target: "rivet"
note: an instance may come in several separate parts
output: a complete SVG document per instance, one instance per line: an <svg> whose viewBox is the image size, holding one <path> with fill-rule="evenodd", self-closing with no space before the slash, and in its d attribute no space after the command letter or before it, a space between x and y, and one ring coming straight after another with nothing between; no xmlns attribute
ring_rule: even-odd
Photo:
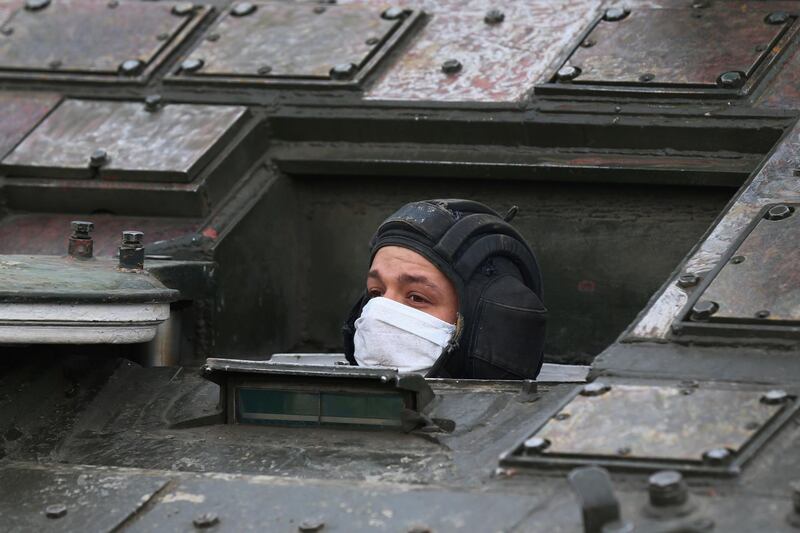
<svg viewBox="0 0 800 533"><path fill-rule="evenodd" d="M720 75L717 80L717 84L721 87L726 88L738 88L745 84L744 83L746 79L744 73L737 71L728 71L730 72L725 72Z"/></svg>
<svg viewBox="0 0 800 533"><path fill-rule="evenodd" d="M653 473L648 480L648 492L650 504L656 507L676 506L686 503L688 496L688 488L682 476L678 471L666 470Z"/></svg>
<svg viewBox="0 0 800 533"><path fill-rule="evenodd" d="M578 77L581 73L581 69L578 67L568 65L561 68L556 74L556 79L559 81L569 81L574 79Z"/></svg>
<svg viewBox="0 0 800 533"><path fill-rule="evenodd" d="M617 7L613 7L606 10L604 14L603 19L607 21L612 21L612 22L621 20L628 16L630 12L626 9Z"/></svg>
<svg viewBox="0 0 800 533"><path fill-rule="evenodd" d="M616 452L618 455L625 456L629 455L632 451L632 449L628 446L624 446L619 448L618 448Z"/></svg>
<svg viewBox="0 0 800 533"><path fill-rule="evenodd" d="M257 6L249 2L239 2L233 6L230 10L231 15L237 17L243 17L249 15L253 13L257 10Z"/></svg>
<svg viewBox="0 0 800 533"><path fill-rule="evenodd" d="M313 533L322 530L326 524L323 521L314 519L307 519L302 521L298 527L298 531L302 533Z"/></svg>
<svg viewBox="0 0 800 533"><path fill-rule="evenodd" d="M655 77L655 75L651 73L645 73L640 76L639 77L639 81L644 83L652 81Z"/></svg>
<svg viewBox="0 0 800 533"><path fill-rule="evenodd" d="M122 243L128 245L140 245L143 241L143 232L135 230L126 230L122 232Z"/></svg>
<svg viewBox="0 0 800 533"><path fill-rule="evenodd" d="M161 95L156 94L152 94L145 97L145 110L149 112L157 111L161 107L162 103L162 99Z"/></svg>
<svg viewBox="0 0 800 533"><path fill-rule="evenodd" d="M555 415L554 419L558 421L561 421L569 419L572 416L568 413L559 413Z"/></svg>
<svg viewBox="0 0 800 533"><path fill-rule="evenodd" d="M705 452L703 455L703 459L710 464L718 465L723 463L728 460L731 456L731 452L726 448L715 448Z"/></svg>
<svg viewBox="0 0 800 533"><path fill-rule="evenodd" d="M589 48L595 45L596 41L590 38L588 38L581 42L580 46L584 48Z"/></svg>
<svg viewBox="0 0 800 533"><path fill-rule="evenodd" d="M384 383L388 383L389 379L388 376L384 375L381 375L380 378L380 382L386 384Z"/></svg>
<svg viewBox="0 0 800 533"><path fill-rule="evenodd" d="M767 392L761 397L760 401L765 404L772 405L776 405L781 404L785 402L789 399L789 395L785 390L779 389L774 389Z"/></svg>
<svg viewBox="0 0 800 533"><path fill-rule="evenodd" d="M207 41L211 42L215 42L219 40L220 38L220 34L216 33L210 33L206 38Z"/></svg>
<svg viewBox="0 0 800 533"><path fill-rule="evenodd" d="M50 0L26 0L25 5L25 9L29 11L38 11L44 9L50 5Z"/></svg>
<svg viewBox="0 0 800 533"><path fill-rule="evenodd" d="M441 71L446 74L450 75L455 74L461 71L463 67L462 63L458 60L454 59L448 59L442 63L441 67Z"/></svg>
<svg viewBox="0 0 800 533"><path fill-rule="evenodd" d="M731 263L734 264L739 264L743 263L746 259L745 256L738 255L731 258Z"/></svg>
<svg viewBox="0 0 800 533"><path fill-rule="evenodd" d="M344 80L349 79L353 77L357 70L357 66L353 63L342 63L334 66L330 71L330 75L331 79L338 80Z"/></svg>
<svg viewBox="0 0 800 533"><path fill-rule="evenodd" d="M770 311L768 310L759 310L759 311L755 313L756 318L763 319L767 319L770 315Z"/></svg>
<svg viewBox="0 0 800 533"><path fill-rule="evenodd" d="M325 12L326 11L326 7L324 6L316 6L313 8L313 12L316 14L321 14Z"/></svg>
<svg viewBox="0 0 800 533"><path fill-rule="evenodd" d="M156 37L156 39L160 41L164 41L168 39L169 38L169 34L167 33L159 33Z"/></svg>
<svg viewBox="0 0 800 533"><path fill-rule="evenodd" d="M691 319L700 321L709 319L719 308L718 303L708 300L703 300L698 302L693 306L691 314Z"/></svg>
<svg viewBox="0 0 800 533"><path fill-rule="evenodd" d="M394 7L390 7L384 11L381 15L382 18L388 20L396 20L405 17L405 12L402 8Z"/></svg>
<svg viewBox="0 0 800 533"><path fill-rule="evenodd" d="M195 7L191 2L182 2L173 6L171 13L178 16L185 16L190 14L194 11Z"/></svg>
<svg viewBox="0 0 800 533"><path fill-rule="evenodd" d="M775 221L784 219L789 217L794 213L794 208L786 205L777 205L770 208L765 215L765 218L768 220Z"/></svg>
<svg viewBox="0 0 800 533"><path fill-rule="evenodd" d="M551 444L549 440L539 437L529 437L523 444L523 446L527 452L531 452L536 453L541 452L548 448Z"/></svg>
<svg viewBox="0 0 800 533"><path fill-rule="evenodd" d="M687 273L680 276L677 281L677 285L682 288L687 288L695 286L699 283L700 278L695 274L691 273Z"/></svg>
<svg viewBox="0 0 800 533"><path fill-rule="evenodd" d="M133 76L138 74L141 70L144 65L142 61L138 59L129 59L120 64L118 71L122 74L128 76Z"/></svg>
<svg viewBox="0 0 800 533"><path fill-rule="evenodd" d="M89 162L89 166L92 168L98 168L109 163L110 159L106 151L102 148L98 148L90 155Z"/></svg>
<svg viewBox="0 0 800 533"><path fill-rule="evenodd" d="M62 65L62 61L57 59L50 61L48 65L50 69L56 70L60 68Z"/></svg>
<svg viewBox="0 0 800 533"><path fill-rule="evenodd" d="M202 514L198 516L193 520L193 524L196 528L203 529L212 527L219 523L219 518L215 513L211 512L207 512Z"/></svg>
<svg viewBox="0 0 800 533"><path fill-rule="evenodd" d="M380 41L381 40L376 37L369 37L365 42L365 44L372 46L373 46L379 43Z"/></svg>
<svg viewBox="0 0 800 533"><path fill-rule="evenodd" d="M591 397L595 396L599 396L604 394L611 390L610 386L604 383L597 381L584 385L580 392L581 396L587 396Z"/></svg>
<svg viewBox="0 0 800 533"><path fill-rule="evenodd" d="M271 73L272 71L272 67L268 65L265 65L258 68L257 73L260 75L267 75Z"/></svg>
<svg viewBox="0 0 800 533"><path fill-rule="evenodd" d="M499 9L493 8L486 12L484 18L484 22L489 25L494 25L502 23L504 21L505 17L504 13Z"/></svg>
<svg viewBox="0 0 800 533"><path fill-rule="evenodd" d="M194 72L201 69L205 62L201 59L190 58L183 61L180 65L180 71L185 72Z"/></svg>
<svg viewBox="0 0 800 533"><path fill-rule="evenodd" d="M764 19L767 24L777 25L786 23L789 20L790 16L787 12L781 11L777 11L769 14Z"/></svg>
<svg viewBox="0 0 800 533"><path fill-rule="evenodd" d="M47 518L53 519L57 519L62 517L67 514L67 509L65 505L61 504L54 504L46 507L45 512Z"/></svg>

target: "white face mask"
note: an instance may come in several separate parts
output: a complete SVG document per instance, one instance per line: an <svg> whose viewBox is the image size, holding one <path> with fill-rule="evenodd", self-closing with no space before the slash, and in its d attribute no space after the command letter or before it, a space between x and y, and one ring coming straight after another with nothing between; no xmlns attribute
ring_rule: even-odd
<svg viewBox="0 0 800 533"><path fill-rule="evenodd" d="M426 374L441 354L455 332L455 326L426 313L384 297L375 297L368 301L355 323L354 356L359 366L384 366L396 368L401 372L417 372Z"/></svg>

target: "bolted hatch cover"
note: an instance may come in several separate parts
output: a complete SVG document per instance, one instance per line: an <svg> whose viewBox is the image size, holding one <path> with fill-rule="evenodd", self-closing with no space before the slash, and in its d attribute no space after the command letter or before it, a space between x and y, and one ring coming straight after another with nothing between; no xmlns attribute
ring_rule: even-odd
<svg viewBox="0 0 800 533"><path fill-rule="evenodd" d="M665 468L722 473L737 473L742 464L779 425L777 418L784 420L796 410L795 398L783 391L763 391L711 388L692 382L684 382L677 386L629 385L610 385L594 382L583 387L545 423L525 440L500 459L505 464L523 465L541 463L571 465L592 463L627 468Z"/></svg>
<svg viewBox="0 0 800 533"><path fill-rule="evenodd" d="M208 13L208 9L185 3L160 3L111 0L102 2L86 0L28 0L9 15L0 29L0 77L8 79L62 79L96 81L143 81L175 45Z"/></svg>
<svg viewBox="0 0 800 533"><path fill-rule="evenodd" d="M60 96L49 93L17 92L0 92L0 137L0 159L17 145L47 114L60 100Z"/></svg>
<svg viewBox="0 0 800 533"><path fill-rule="evenodd" d="M411 12L400 10L384 10L380 7L359 5L323 5L239 2L233 4L216 25L207 33L199 46L180 62L175 73L169 78L175 82L194 80L241 83L248 82L274 83L289 78L295 81L317 82L324 81L348 82L361 79L365 73L367 64L381 50L385 50L394 33L413 19Z"/></svg>
<svg viewBox="0 0 800 533"><path fill-rule="evenodd" d="M148 103L77 100L65 100L21 143L4 159L2 165L7 175L66 178L83 178L95 176L105 179L176 181L191 181L220 150L227 140L239 130L247 114L245 107L184 104L170 104L154 107Z"/></svg>
<svg viewBox="0 0 800 533"><path fill-rule="evenodd" d="M629 91L662 89L658 92L670 92L674 89L710 89L727 94L748 91L760 73L781 48L776 46L795 21L795 17L779 10L782 3L746 2L696 2L694 8L687 4L685 8L655 9L634 7L630 9L616 8L607 9L594 27L578 44L568 59L553 76L551 86L567 90L588 90L589 86L606 91L624 87Z"/></svg>
<svg viewBox="0 0 800 533"><path fill-rule="evenodd" d="M765 207L734 245L682 313L682 322L672 328L678 334L699 332L707 334L728 335L745 337L768 336L798 338L800 333L800 249L797 245L797 237L800 233L800 206L792 204L776 204Z"/></svg>

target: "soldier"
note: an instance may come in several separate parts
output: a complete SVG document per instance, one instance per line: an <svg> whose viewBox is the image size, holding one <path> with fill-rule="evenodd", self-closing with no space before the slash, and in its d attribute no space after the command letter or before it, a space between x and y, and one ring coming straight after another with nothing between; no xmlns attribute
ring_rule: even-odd
<svg viewBox="0 0 800 533"><path fill-rule="evenodd" d="M542 283L537 261L526 241L509 223L517 209L512 207L505 219L484 205L474 201L450 199L413 202L404 206L381 224L371 242L371 261L364 293L354 306L343 328L345 353L351 364L389 366L407 372L419 372L429 377L484 379L532 379L538 375L543 359L546 311L542 301Z"/></svg>

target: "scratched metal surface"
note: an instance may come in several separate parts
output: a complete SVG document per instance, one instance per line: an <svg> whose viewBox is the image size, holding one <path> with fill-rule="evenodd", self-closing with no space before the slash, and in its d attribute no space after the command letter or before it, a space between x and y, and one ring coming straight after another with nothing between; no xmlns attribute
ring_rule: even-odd
<svg viewBox="0 0 800 533"><path fill-rule="evenodd" d="M0 93L0 138L0 159L16 146L45 116L60 100L60 96L52 93L36 93L20 91L16 92L4 92Z"/></svg>
<svg viewBox="0 0 800 533"><path fill-rule="evenodd" d="M686 84L715 86L717 78L724 72L739 71L749 74L784 26L767 24L764 19L773 9L753 3L737 3L731 5L716 3L706 9L643 9L634 7L626 18L619 21L600 21L584 41L584 45L576 49L567 64L580 68L582 74L573 82L640 83L640 77L646 74L654 76L650 84Z"/></svg>
<svg viewBox="0 0 800 533"><path fill-rule="evenodd" d="M780 410L781 405L768 405L760 402L761 392L735 390L691 389L691 394L686 394L676 387L629 385L616 385L603 395L591 397L578 395L553 418L535 434L548 440L552 443L542 454L563 454L620 457L620 450L626 450L624 457L630 458L702 461L703 453L714 448L728 448L736 452L773 416Z"/></svg>
<svg viewBox="0 0 800 533"><path fill-rule="evenodd" d="M494 25L485 24L483 9L452 9L434 8L430 20L408 47L398 54L395 64L391 65L367 92L366 98L376 100L409 100L511 102L523 99L536 83L544 81L551 69L551 65L581 31L585 29L597 15L600 2L591 0L536 0L505 10L504 22ZM450 76L441 71L442 63L450 58L460 61L464 68L458 73Z"/></svg>
<svg viewBox="0 0 800 533"><path fill-rule="evenodd" d="M192 75L275 76L328 78L330 69L336 65L346 63L361 65L376 46L365 41L372 38L382 39L398 22L381 18L381 10L370 6L353 5L349 6L301 4L293 5L257 4L257 10L250 15L240 16L225 14L217 25L211 29L200 46L190 54L189 59L203 59L204 67ZM258 73L266 67L270 69L266 74Z"/></svg>
<svg viewBox="0 0 800 533"><path fill-rule="evenodd" d="M763 218L737 249L734 255L737 259L726 264L702 295L701 299L715 301L720 307L710 320L727 319L755 320L766 323L774 321L800 321L800 248L797 243L800 232L800 215L796 211L793 215L781 220L770 220ZM756 319L756 314L768 310L768 317Z"/></svg>
<svg viewBox="0 0 800 533"><path fill-rule="evenodd" d="M122 1L112 8L113 3L79 0L57 0L42 10L32 11L18 8L4 26L13 28L13 33L0 35L0 69L103 73L116 74L119 65L126 60L138 59L148 64L166 44L171 36L178 32L190 17L171 14L173 3L130 2Z"/></svg>
<svg viewBox="0 0 800 533"><path fill-rule="evenodd" d="M785 63L780 68L768 85L755 101L755 106L760 107L779 109L800 109L800 47L794 42L794 49L789 52Z"/></svg>
<svg viewBox="0 0 800 533"><path fill-rule="evenodd" d="M89 175L89 158L96 149L104 149L110 157L110 163L101 170L100 177L106 179L135 179L173 181L190 181L208 160L213 156L246 113L246 108L239 106L221 106L178 104L167 105L155 112L148 112L142 103L78 100L66 100L2 162L10 174L28 176L73 177L85 177Z"/></svg>
<svg viewBox="0 0 800 533"><path fill-rule="evenodd" d="M793 173L793 169L800 167L800 125L795 125L782 141L758 173L739 193L735 201L685 263L681 272L693 273L703 276L713 269L727 249L732 245L765 205L776 203L800 203L800 181ZM668 283L663 291L641 317L626 337L630 340L651 339L664 339L669 333L671 324L688 300L687 290L676 286L673 279Z"/></svg>

